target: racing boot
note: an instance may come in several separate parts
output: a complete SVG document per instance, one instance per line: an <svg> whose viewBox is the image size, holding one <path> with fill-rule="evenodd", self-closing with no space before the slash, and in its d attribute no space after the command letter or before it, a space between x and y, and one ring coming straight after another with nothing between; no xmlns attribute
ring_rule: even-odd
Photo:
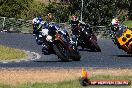
<svg viewBox="0 0 132 88"><path fill-rule="evenodd" d="M43 49L42 47L42 53L45 55L49 55L50 54L49 51L48 46L46 44L42 44Z"/></svg>

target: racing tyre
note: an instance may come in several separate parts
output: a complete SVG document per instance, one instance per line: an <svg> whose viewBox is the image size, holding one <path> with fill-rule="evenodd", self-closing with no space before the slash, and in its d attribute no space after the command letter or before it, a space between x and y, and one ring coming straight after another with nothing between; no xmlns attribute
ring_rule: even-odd
<svg viewBox="0 0 132 88"><path fill-rule="evenodd" d="M94 47L96 52L101 52L101 50L99 46L97 45L95 46Z"/></svg>
<svg viewBox="0 0 132 88"><path fill-rule="evenodd" d="M79 50L77 49L74 50L74 48L71 52L71 59L74 61L80 61L81 55L80 57Z"/></svg>
<svg viewBox="0 0 132 88"><path fill-rule="evenodd" d="M69 50L66 49L64 45L60 43L57 43L53 45L53 49L56 54L61 60L62 61L66 62L70 61L70 55L69 57L70 53L69 55Z"/></svg>
<svg viewBox="0 0 132 88"><path fill-rule="evenodd" d="M91 40L92 44L91 49L92 51L101 52L101 50L99 46L96 42L92 41Z"/></svg>

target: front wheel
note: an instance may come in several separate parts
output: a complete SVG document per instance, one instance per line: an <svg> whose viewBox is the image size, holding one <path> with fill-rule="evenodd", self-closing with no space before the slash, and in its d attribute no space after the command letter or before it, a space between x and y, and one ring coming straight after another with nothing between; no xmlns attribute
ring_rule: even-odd
<svg viewBox="0 0 132 88"><path fill-rule="evenodd" d="M56 54L61 60L62 61L70 61L70 57L69 50L61 43L57 43L53 45L53 49Z"/></svg>
<svg viewBox="0 0 132 88"><path fill-rule="evenodd" d="M96 44L95 49L97 52L101 52L101 50L98 44L97 46Z"/></svg>
<svg viewBox="0 0 132 88"><path fill-rule="evenodd" d="M71 51L71 59L74 61L80 61L81 55L80 57L79 49L78 51L77 47L73 47Z"/></svg>
<svg viewBox="0 0 132 88"><path fill-rule="evenodd" d="M91 49L92 51L101 52L101 50L99 46L96 41L90 41L92 42Z"/></svg>

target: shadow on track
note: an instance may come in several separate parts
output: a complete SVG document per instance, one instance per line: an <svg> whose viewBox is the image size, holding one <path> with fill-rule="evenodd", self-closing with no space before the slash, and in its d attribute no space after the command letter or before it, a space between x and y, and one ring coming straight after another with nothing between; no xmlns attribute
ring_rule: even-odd
<svg viewBox="0 0 132 88"><path fill-rule="evenodd" d="M65 61L57 60L58 61L54 61L48 60L50 61L46 60L45 61L39 60L41 61L33 61L36 62L49 62L54 63L55 62L68 63L73 61L67 61L69 62Z"/></svg>
<svg viewBox="0 0 132 88"><path fill-rule="evenodd" d="M79 51L83 51L90 52L98 52L90 49L79 49Z"/></svg>
<svg viewBox="0 0 132 88"><path fill-rule="evenodd" d="M114 55L112 56L123 57L132 57L132 55L130 54L126 55Z"/></svg>
<svg viewBox="0 0 132 88"><path fill-rule="evenodd" d="M86 51L90 52L90 50L86 49L77 49L80 51Z"/></svg>
<svg viewBox="0 0 132 88"><path fill-rule="evenodd" d="M36 62L63 62L61 61L33 61Z"/></svg>

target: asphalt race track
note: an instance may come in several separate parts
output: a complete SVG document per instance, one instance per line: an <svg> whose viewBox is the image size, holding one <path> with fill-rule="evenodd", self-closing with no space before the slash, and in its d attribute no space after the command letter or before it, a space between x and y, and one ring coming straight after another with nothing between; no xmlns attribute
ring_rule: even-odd
<svg viewBox="0 0 132 88"><path fill-rule="evenodd" d="M60 62L57 58L57 56L53 55L46 55L48 56L42 55L41 50L42 47L36 44L35 39L31 34L26 34L8 33L0 33L0 44L5 45L16 48L27 50L33 52L39 53L41 56L41 58L37 60L31 61L12 62L8 63L1 63L0 61L0 67L35 67L59 67L68 68L85 67L102 68L132 68L132 55L129 55L127 54L123 51L117 48L110 39L99 39L98 41L100 46L102 50L102 52L94 52L84 51L80 51L82 58L81 56L81 61L64 62Z"/></svg>

